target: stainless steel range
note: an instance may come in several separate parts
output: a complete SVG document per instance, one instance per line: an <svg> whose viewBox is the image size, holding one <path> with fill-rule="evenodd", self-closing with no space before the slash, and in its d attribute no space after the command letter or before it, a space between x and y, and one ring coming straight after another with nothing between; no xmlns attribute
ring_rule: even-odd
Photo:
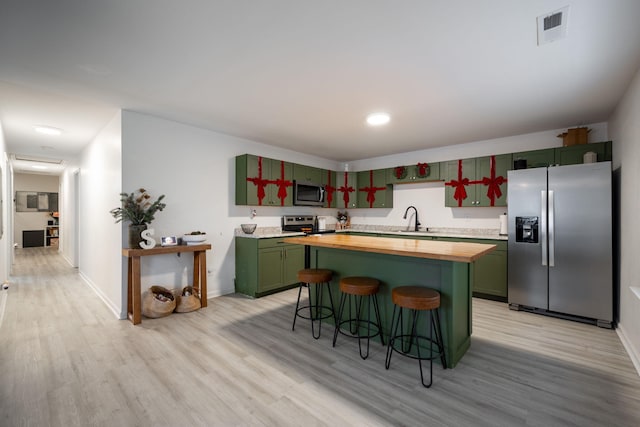
<svg viewBox="0 0 640 427"><path fill-rule="evenodd" d="M304 232L306 234L329 233L336 232L332 229L319 230L317 216L311 215L286 215L282 217L282 230L285 231Z"/></svg>

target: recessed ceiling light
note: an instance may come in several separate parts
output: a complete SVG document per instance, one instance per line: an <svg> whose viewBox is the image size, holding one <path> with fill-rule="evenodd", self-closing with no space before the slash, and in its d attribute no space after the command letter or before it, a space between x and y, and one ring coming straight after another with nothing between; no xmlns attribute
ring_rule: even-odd
<svg viewBox="0 0 640 427"><path fill-rule="evenodd" d="M34 126L34 130L39 133L49 135L54 135L56 136L61 134L63 130L54 127L37 125L38 126Z"/></svg>
<svg viewBox="0 0 640 427"><path fill-rule="evenodd" d="M373 113L368 115L366 120L369 125L372 126L378 126L387 124L390 120L390 118L389 114L381 112L377 112L379 113Z"/></svg>
<svg viewBox="0 0 640 427"><path fill-rule="evenodd" d="M43 170L48 169L46 166L38 165L32 165L32 168L35 169Z"/></svg>

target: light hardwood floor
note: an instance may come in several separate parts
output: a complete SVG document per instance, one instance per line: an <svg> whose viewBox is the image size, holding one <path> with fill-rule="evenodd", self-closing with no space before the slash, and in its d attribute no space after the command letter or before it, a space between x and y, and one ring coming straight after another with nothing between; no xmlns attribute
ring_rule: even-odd
<svg viewBox="0 0 640 427"><path fill-rule="evenodd" d="M384 348L377 342L372 343L370 359L360 360L356 341L341 337L336 348L331 348L330 329L324 329L320 341L312 340L308 323L299 320L293 333L290 328L297 290L292 290L255 300L233 295L211 299L209 307L190 314L174 314L164 319L144 319L139 327L117 319L59 255L47 248L18 249L14 280L6 295L5 313L0 328L0 426L233 426L237 425L298 426L364 426L393 425L430 426L640 426L640 380L615 332L578 323L508 310L506 304L475 299L472 347L454 370L435 367L433 388L425 389L420 385L416 361L394 356L390 371L384 369Z"/></svg>

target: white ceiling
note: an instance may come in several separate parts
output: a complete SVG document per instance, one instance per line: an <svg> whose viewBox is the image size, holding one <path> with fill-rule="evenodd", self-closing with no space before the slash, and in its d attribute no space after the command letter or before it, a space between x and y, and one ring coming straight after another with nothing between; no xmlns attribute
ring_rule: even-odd
<svg viewBox="0 0 640 427"><path fill-rule="evenodd" d="M0 6L0 115L9 151L54 158L72 157L104 126L118 108L134 110L326 158L345 161L596 122L606 121L640 65L640 1L634 0L437 0L327 0L320 2L294 0L246 1L180 0L90 1L4 0ZM555 11L569 4L568 36L560 41L537 47L536 17ZM391 113L391 123L382 129L364 126L365 116L376 109ZM65 129L58 138L36 136L31 126L41 123Z"/></svg>

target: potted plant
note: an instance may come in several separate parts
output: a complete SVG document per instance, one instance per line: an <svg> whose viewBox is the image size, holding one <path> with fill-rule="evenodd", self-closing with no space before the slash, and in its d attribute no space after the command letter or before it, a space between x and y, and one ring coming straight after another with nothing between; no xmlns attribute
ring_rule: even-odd
<svg viewBox="0 0 640 427"><path fill-rule="evenodd" d="M159 196L157 200L152 203L151 197L144 188L141 188L134 193L120 193L122 206L113 209L109 212L116 218L116 223L123 221L130 221L128 237L129 248L140 248L140 243L142 240L141 234L154 219L155 213L164 209L167 205L162 202L164 195Z"/></svg>

